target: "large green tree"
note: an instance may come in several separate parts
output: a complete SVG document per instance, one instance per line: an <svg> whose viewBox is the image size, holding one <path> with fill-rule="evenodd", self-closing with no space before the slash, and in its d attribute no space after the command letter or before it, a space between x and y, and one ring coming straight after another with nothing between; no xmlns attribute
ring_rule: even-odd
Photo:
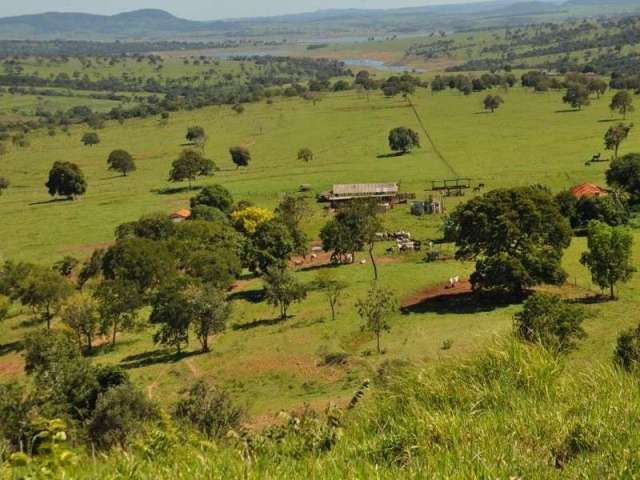
<svg viewBox="0 0 640 480"><path fill-rule="evenodd" d="M198 151L191 149L185 149L176 160L172 163L172 167L169 173L169 181L174 182L179 182L188 181L189 189L192 189L192 183L198 176L208 176L212 175L216 168L215 163L211 160L206 158Z"/></svg>
<svg viewBox="0 0 640 480"><path fill-rule="evenodd" d="M391 130L388 138L389 146L392 151L400 152L404 154L415 148L420 148L420 141L418 133L411 129L406 127L399 127Z"/></svg>
<svg viewBox="0 0 640 480"><path fill-rule="evenodd" d="M621 145L628 137L633 125L628 125L621 123L620 124L610 127L606 133L604 137L604 141L606 149L614 151L614 160L618 158L619 149Z"/></svg>
<svg viewBox="0 0 640 480"><path fill-rule="evenodd" d="M231 305L227 300L225 292L218 288L213 287L209 285L204 285L195 288L189 292L193 317L192 325L194 332L202 347L202 352L210 352L209 340L211 336L224 332L226 326L231 314Z"/></svg>
<svg viewBox="0 0 640 480"><path fill-rule="evenodd" d="M109 170L121 172L123 176L127 176L128 173L136 170L135 162L131 154L124 150L119 149L111 152L109 156L107 161Z"/></svg>
<svg viewBox="0 0 640 480"><path fill-rule="evenodd" d="M101 325L100 327L102 332L111 334L111 341L112 347L116 345L117 337L118 333L131 329L136 325L138 311L144 306L145 301L137 286L126 280L121 278L113 280L105 280L99 284L94 294L95 298L97 299Z"/></svg>
<svg viewBox="0 0 640 480"><path fill-rule="evenodd" d="M25 281L23 285L20 300L22 304L31 307L35 312L40 320L47 323L47 329L50 329L52 320L60 313L60 310L66 298L70 296L73 290L71 284L63 277L51 269L40 267L34 267Z"/></svg>
<svg viewBox="0 0 640 480"><path fill-rule="evenodd" d="M538 186L494 190L457 207L451 216L452 230L457 248L456 259L476 261L476 270L470 277L475 290L494 290L513 294L522 292L524 288L543 283L560 284L567 278L561 266L563 250L568 247L571 239L571 229L568 221L561 213L549 190Z"/></svg>
<svg viewBox="0 0 640 480"><path fill-rule="evenodd" d="M343 261L350 255L353 262L355 258L355 253L362 250L366 247L369 253L376 281L378 277L377 266L374 255L374 246L376 239L376 234L383 229L382 224L377 215L377 203L366 200L357 200L338 210L337 215L322 228L320 236L322 240L324 251L333 251L333 257Z"/></svg>
<svg viewBox="0 0 640 480"><path fill-rule="evenodd" d="M175 347L180 355L183 346L189 343L189 332L194 315L191 299L189 293L189 288L192 284L190 279L180 278L163 286L154 297L152 301L152 311L150 317L150 323L161 326L154 335L154 342L163 345Z"/></svg>
<svg viewBox="0 0 640 480"><path fill-rule="evenodd" d="M231 212L234 202L232 195L224 186L215 184L204 188L194 197L190 199L190 204L192 209L198 206L206 206L216 208L227 214Z"/></svg>
<svg viewBox="0 0 640 480"><path fill-rule="evenodd" d="M615 299L615 286L619 283L628 281L636 270L632 263L633 240L633 234L627 227L612 227L602 222L594 221L589 224L588 231L588 251L582 255L581 263L590 269L593 282L604 289L609 289L611 299Z"/></svg>
<svg viewBox="0 0 640 480"><path fill-rule="evenodd" d="M612 161L606 173L607 182L609 186L622 189L629 195L631 203L636 204L640 202L640 154L636 153L632 153L623 156Z"/></svg>
<svg viewBox="0 0 640 480"><path fill-rule="evenodd" d="M568 104L573 108L579 110L586 106L590 105L589 91L586 86L579 83L575 83L568 86L565 96L563 97L563 101Z"/></svg>
<svg viewBox="0 0 640 480"><path fill-rule="evenodd" d="M623 115L623 118L626 119L627 114L633 112L635 109L633 105L633 98L632 93L626 90L621 90L614 95L611 101L610 105L610 109Z"/></svg>
<svg viewBox="0 0 640 480"><path fill-rule="evenodd" d="M162 282L172 277L175 273L175 258L164 242L150 240L145 238L128 238L119 241L106 251L103 261L103 274L106 279L123 281L134 288L142 295L146 294L160 286Z"/></svg>
<svg viewBox="0 0 640 480"><path fill-rule="evenodd" d="M72 199L77 196L83 195L87 189L87 183L83 173L79 167L75 164L70 162L64 162L56 161L51 168L46 186L51 196L59 195Z"/></svg>
<svg viewBox="0 0 640 480"><path fill-rule="evenodd" d="M489 110L493 113L497 109L505 102L500 95L493 95L491 94L484 98L483 104L485 110Z"/></svg>
<svg viewBox="0 0 640 480"><path fill-rule="evenodd" d="M237 168L243 167L247 167L251 161L251 154L247 147L241 146L237 146L235 147L231 147L229 151L233 162Z"/></svg>

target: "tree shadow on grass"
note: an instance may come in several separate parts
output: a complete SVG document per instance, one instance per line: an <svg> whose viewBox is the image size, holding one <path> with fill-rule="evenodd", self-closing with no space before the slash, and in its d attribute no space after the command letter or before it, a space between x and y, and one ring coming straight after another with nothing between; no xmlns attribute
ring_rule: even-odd
<svg viewBox="0 0 640 480"><path fill-rule="evenodd" d="M3 356L12 353L16 353L20 352L23 348L23 346L22 342L18 341L14 342L13 342L5 344L0 344L0 356Z"/></svg>
<svg viewBox="0 0 640 480"><path fill-rule="evenodd" d="M285 319L278 317L271 319L261 319L245 323L238 324L234 324L232 327L233 330L238 331L243 331L265 326L272 326L280 324L286 321L287 319L286 317Z"/></svg>
<svg viewBox="0 0 640 480"><path fill-rule="evenodd" d="M492 113L493 113L495 112L485 111L477 111L479 112L474 112L474 115L484 115Z"/></svg>
<svg viewBox="0 0 640 480"><path fill-rule="evenodd" d="M328 262L330 263L316 265L304 266L301 267L296 269L297 271L302 272L312 272L321 270L332 269L336 268L343 265Z"/></svg>
<svg viewBox="0 0 640 480"><path fill-rule="evenodd" d="M598 123L605 123L622 122L626 120L622 118L612 118L610 119L602 119L598 120Z"/></svg>
<svg viewBox="0 0 640 480"><path fill-rule="evenodd" d="M404 155L409 152L393 152L389 153L376 155L378 156L375 158L382 159L393 158L400 157Z"/></svg>
<svg viewBox="0 0 640 480"><path fill-rule="evenodd" d="M64 197L66 198L53 198L53 199L34 202L28 204L29 206L33 206L50 204L68 202L73 202L73 199L68 198Z"/></svg>
<svg viewBox="0 0 640 480"><path fill-rule="evenodd" d="M594 305L607 303L615 301L611 299L609 295L595 293L595 294L569 300L569 303L579 304L586 305Z"/></svg>
<svg viewBox="0 0 640 480"><path fill-rule="evenodd" d="M557 110L553 113L559 114L566 113L575 113L580 112L583 110L573 109L564 109L562 110Z"/></svg>
<svg viewBox="0 0 640 480"><path fill-rule="evenodd" d="M162 195L171 195L183 193L188 192L195 192L200 190L204 187L200 186L192 186L191 188L188 186L183 186L179 187L167 187L159 189L152 189L151 192Z"/></svg>
<svg viewBox="0 0 640 480"><path fill-rule="evenodd" d="M183 352L179 354L173 350L165 349L158 349L155 350L129 356L122 359L120 363L121 366L126 369L135 369L160 364L176 363L186 358L193 356L200 355L201 351Z"/></svg>
<svg viewBox="0 0 640 480"><path fill-rule="evenodd" d="M482 295L472 292L466 292L457 294L444 294L426 299L414 304L402 307L401 311L403 315L432 313L441 315L450 314L468 314L492 312L500 308L522 303L525 297L502 297Z"/></svg>
<svg viewBox="0 0 640 480"><path fill-rule="evenodd" d="M33 316L21 321L18 325L19 328L32 328L40 326L46 327L46 322L45 322L36 316Z"/></svg>
<svg viewBox="0 0 640 480"><path fill-rule="evenodd" d="M116 351L117 349L135 344L137 340L124 340L118 339L118 340L115 346L111 343L111 340L105 341L97 345L95 341L93 346L91 350L87 350L85 346L83 346L83 352L84 356L93 358L112 353Z"/></svg>
<svg viewBox="0 0 640 480"><path fill-rule="evenodd" d="M257 290L250 290L242 291L231 293L228 297L229 301L239 300L243 300L254 304L261 303L264 299L264 291L261 289Z"/></svg>

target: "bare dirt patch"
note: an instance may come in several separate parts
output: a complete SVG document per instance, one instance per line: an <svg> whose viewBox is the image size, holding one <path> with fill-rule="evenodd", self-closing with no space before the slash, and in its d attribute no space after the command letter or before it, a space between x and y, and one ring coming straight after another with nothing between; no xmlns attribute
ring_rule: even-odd
<svg viewBox="0 0 640 480"><path fill-rule="evenodd" d="M0 363L0 378L14 378L19 376L23 371L24 367L24 363L21 358L16 356L17 357L12 357L4 358Z"/></svg>
<svg viewBox="0 0 640 480"><path fill-rule="evenodd" d="M472 287L469 280L462 280L455 286L450 288L448 285L444 284L429 287L414 294L402 301L402 308L405 309L422 304L430 300L440 300L448 298L472 293Z"/></svg>

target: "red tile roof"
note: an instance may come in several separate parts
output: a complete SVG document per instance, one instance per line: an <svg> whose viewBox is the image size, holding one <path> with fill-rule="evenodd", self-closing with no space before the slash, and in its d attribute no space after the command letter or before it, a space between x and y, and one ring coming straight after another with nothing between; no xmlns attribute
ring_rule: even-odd
<svg viewBox="0 0 640 480"><path fill-rule="evenodd" d="M176 219L187 219L192 216L191 215L191 211L188 209L180 209L171 215L171 218Z"/></svg>
<svg viewBox="0 0 640 480"><path fill-rule="evenodd" d="M576 198L580 199L586 197L597 197L604 196L608 195L608 191L592 183L586 183L580 184L575 186L570 189L571 194Z"/></svg>

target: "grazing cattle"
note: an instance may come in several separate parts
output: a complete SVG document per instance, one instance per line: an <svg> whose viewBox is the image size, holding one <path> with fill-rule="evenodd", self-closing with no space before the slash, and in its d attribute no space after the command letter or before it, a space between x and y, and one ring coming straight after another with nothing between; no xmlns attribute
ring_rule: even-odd
<svg viewBox="0 0 640 480"><path fill-rule="evenodd" d="M460 280L458 276L457 276L453 278L454 284L455 285L457 285L458 284Z"/></svg>
<svg viewBox="0 0 640 480"><path fill-rule="evenodd" d="M477 186L479 187L475 187L473 191L476 192L476 193L481 191L481 187Z"/></svg>
<svg viewBox="0 0 640 480"><path fill-rule="evenodd" d="M594 162L600 161L601 159L601 153L599 153L595 155L594 154L591 161Z"/></svg>
<svg viewBox="0 0 640 480"><path fill-rule="evenodd" d="M454 285L454 280L453 278L449 278L448 282L448 286L444 288L452 288L456 285Z"/></svg>
<svg viewBox="0 0 640 480"><path fill-rule="evenodd" d="M303 260L299 259L301 260L296 260L294 261L294 265L300 267L298 266L302 266L304 264L304 260Z"/></svg>
<svg viewBox="0 0 640 480"><path fill-rule="evenodd" d="M310 258L313 260L315 260L319 257L314 253L312 254L311 254Z"/></svg>
<svg viewBox="0 0 640 480"><path fill-rule="evenodd" d="M361 265L365 265L367 262L367 260L366 259L362 259L360 262Z"/></svg>
<svg viewBox="0 0 640 480"><path fill-rule="evenodd" d="M479 183L478 186L478 188L483 189L481 188L485 188L486 185L483 183Z"/></svg>

